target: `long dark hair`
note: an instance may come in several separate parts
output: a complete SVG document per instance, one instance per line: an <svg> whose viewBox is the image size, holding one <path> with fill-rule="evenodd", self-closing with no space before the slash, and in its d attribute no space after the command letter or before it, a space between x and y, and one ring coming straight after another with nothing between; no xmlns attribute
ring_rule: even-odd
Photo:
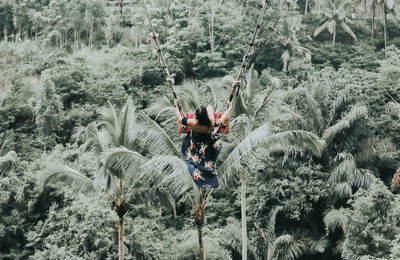
<svg viewBox="0 0 400 260"><path fill-rule="evenodd" d="M200 125L211 126L211 122L208 116L207 110L205 106L200 105L196 110L195 114L198 121Z"/></svg>

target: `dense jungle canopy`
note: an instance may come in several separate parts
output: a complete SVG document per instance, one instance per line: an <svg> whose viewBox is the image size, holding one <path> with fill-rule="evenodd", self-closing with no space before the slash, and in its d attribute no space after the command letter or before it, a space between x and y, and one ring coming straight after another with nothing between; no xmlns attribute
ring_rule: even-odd
<svg viewBox="0 0 400 260"><path fill-rule="evenodd" d="M184 135L177 133L178 124L174 115L174 101L151 38L142 0L0 0L0 259L138 259L251 259L354 260L400 259L400 167L400 0L268 0L254 52L245 63L247 67L233 101L229 134L222 134L223 148L216 164L221 186L213 191L197 189L193 184L180 151ZM170 72L175 74L176 88L185 111L193 111L200 104L211 104L216 111L224 111L234 77L238 72L264 2L259 0L147 0L147 6Z"/></svg>

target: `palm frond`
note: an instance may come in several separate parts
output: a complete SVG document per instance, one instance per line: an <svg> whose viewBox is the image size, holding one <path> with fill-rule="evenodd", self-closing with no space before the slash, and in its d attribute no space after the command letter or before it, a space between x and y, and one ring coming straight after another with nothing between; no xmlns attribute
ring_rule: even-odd
<svg viewBox="0 0 400 260"><path fill-rule="evenodd" d="M232 151L225 159L220 167L220 171L223 172L223 181L229 178L233 175L240 173L240 171L245 166L245 162L249 159L248 155L253 148L258 146L263 147L268 150L270 147L274 147L276 145L280 145L289 149L305 149L311 151L316 156L320 156L325 145L318 137L310 132L299 130L288 131L275 134L270 134L268 124L263 124L247 135Z"/></svg>
<svg viewBox="0 0 400 260"><path fill-rule="evenodd" d="M62 183L72 188L73 191L80 192L86 194L86 193L95 191L100 187L95 184L94 180L71 168L67 166L57 166L46 169L43 174L42 184L43 186L55 183Z"/></svg>
<svg viewBox="0 0 400 260"><path fill-rule="evenodd" d="M228 218L227 219L227 224L222 230L219 234L221 237L221 241L229 248L234 250L240 254L242 254L242 237L241 224L238 220L231 217L230 217ZM251 245L251 242L248 238L247 244L247 248L248 250L255 259L258 259L257 255L254 249Z"/></svg>
<svg viewBox="0 0 400 260"><path fill-rule="evenodd" d="M200 86L199 82L194 80L185 80L182 85L177 86L177 90L179 94L182 98L182 103L186 110L190 111L195 109L204 102L206 101L203 99L205 95L201 93Z"/></svg>
<svg viewBox="0 0 400 260"><path fill-rule="evenodd" d="M85 129L85 143L81 146L84 150L88 149L93 150L97 153L101 153L103 151L108 147L111 142L111 138L110 137L107 133L106 131L99 131L98 127L100 127L98 123L94 121L94 122L90 123Z"/></svg>
<svg viewBox="0 0 400 260"><path fill-rule="evenodd" d="M322 238L318 240L313 240L308 243L308 251L312 254L320 254L324 253L327 249L329 245L329 240L325 237Z"/></svg>
<svg viewBox="0 0 400 260"><path fill-rule="evenodd" d="M329 23L327 28L330 33L333 34L336 29L336 26L337 24L335 20L331 20Z"/></svg>
<svg viewBox="0 0 400 260"><path fill-rule="evenodd" d="M396 114L400 119L400 104L396 102L388 102L386 105L386 112L390 114Z"/></svg>
<svg viewBox="0 0 400 260"><path fill-rule="evenodd" d="M338 160L340 160L340 162L332 171L328 180L328 183L332 185L347 180L348 176L353 175L354 175L354 173L357 169L356 164L352 155L348 153L342 153L338 155Z"/></svg>
<svg viewBox="0 0 400 260"><path fill-rule="evenodd" d="M176 156L166 155L159 155L161 156L156 156L151 159L144 164L141 169L155 184L164 189L174 196L178 196L189 190L193 187L193 181L187 169L187 165L183 160Z"/></svg>
<svg viewBox="0 0 400 260"><path fill-rule="evenodd" d="M345 116L344 118L348 120L351 125L362 118L363 118L367 115L368 111L367 107L363 105L357 104L352 107L352 108Z"/></svg>
<svg viewBox="0 0 400 260"><path fill-rule="evenodd" d="M375 155L385 152L394 151L395 147L391 139L387 138L382 139L377 137L371 137L373 138L368 138L364 139L359 142L358 143L358 151L354 156L355 160L359 163L368 161Z"/></svg>
<svg viewBox="0 0 400 260"><path fill-rule="evenodd" d="M306 253L306 247L304 243L300 241L296 241L291 235L282 235L276 239L272 245L268 250L268 260L279 260L281 259L294 260Z"/></svg>
<svg viewBox="0 0 400 260"><path fill-rule="evenodd" d="M282 114L286 114L290 116L290 119L293 119L293 121L300 125L303 128L311 129L309 128L307 128L308 122L302 115L294 110L288 106L286 105L282 105L284 106L280 106L280 111L281 109Z"/></svg>
<svg viewBox="0 0 400 260"><path fill-rule="evenodd" d="M280 206L279 206L277 207L276 207L270 212L267 230L267 234L266 238L265 238L268 245L270 245L275 241L276 237L275 231L276 221L277 214L284 208Z"/></svg>
<svg viewBox="0 0 400 260"><path fill-rule="evenodd" d="M138 130L138 134L143 142L149 147L149 151L153 154L167 153L172 154L176 156L180 156L180 153L175 145L169 136L160 125L145 114L144 112L140 111L138 117L141 123L142 127Z"/></svg>
<svg viewBox="0 0 400 260"><path fill-rule="evenodd" d="M150 106L149 108L145 109L145 111L148 115L157 119L159 119L159 118L164 121L165 119L170 118L174 118L174 113L173 109L174 101L166 96L164 95L155 100Z"/></svg>
<svg viewBox="0 0 400 260"><path fill-rule="evenodd" d="M359 169L354 172L354 175L351 181L353 187L357 188L361 188L368 189L369 187L373 182L376 178L370 170L366 169Z"/></svg>
<svg viewBox="0 0 400 260"><path fill-rule="evenodd" d="M235 137L236 138L240 140L249 133L252 129L251 127L253 120L247 113L246 113L235 116L234 118L230 123L231 132Z"/></svg>
<svg viewBox="0 0 400 260"><path fill-rule="evenodd" d="M323 219L326 229L328 233L334 233L338 228L342 228L343 231L346 232L346 228L347 218L345 211L347 211L343 208L339 208L341 209L334 209L330 210L327 214L326 213Z"/></svg>
<svg viewBox="0 0 400 260"><path fill-rule="evenodd" d="M120 119L119 122L120 133L118 137L119 140L117 145L121 145L127 147L131 146L130 145L134 140L137 136L137 134L136 134L138 126L137 127L136 114L135 108L133 105L132 99L128 98L125 105L122 110L121 113L122 114Z"/></svg>
<svg viewBox="0 0 400 260"><path fill-rule="evenodd" d="M270 88L270 90L269 88L264 96L263 95L262 101L260 104L256 109L254 113L254 117L252 127L253 130L254 128L254 127L256 123L259 118L258 117L260 113L265 107L267 104L271 104L270 103L276 96L275 94L279 92L274 89Z"/></svg>
<svg viewBox="0 0 400 260"><path fill-rule="evenodd" d="M109 171L115 176L128 182L132 184L144 177L142 172L138 169L148 160L138 153L128 149L124 147L119 148L110 148L104 151L102 155L104 159L104 167Z"/></svg>
<svg viewBox="0 0 400 260"><path fill-rule="evenodd" d="M282 81L277 77L272 76L269 70L265 69L266 70L263 70L260 77L260 81L263 85L267 85L269 84L276 88L280 88L282 85Z"/></svg>
<svg viewBox="0 0 400 260"><path fill-rule="evenodd" d="M348 120L344 119L340 120L340 121L326 129L325 130L323 134L322 139L326 141L329 145L333 139L340 133L344 131L346 129L350 128L350 123Z"/></svg>
<svg viewBox="0 0 400 260"><path fill-rule="evenodd" d="M357 40L357 38L355 34L351 29L346 23L345 21L342 21L340 24L343 29L355 40Z"/></svg>
<svg viewBox="0 0 400 260"><path fill-rule="evenodd" d="M314 34L314 37L318 36L321 32L328 28L330 23L330 20L329 19L327 20L320 26L315 30L313 36Z"/></svg>
<svg viewBox="0 0 400 260"><path fill-rule="evenodd" d="M115 109L110 102L108 102L110 107L109 108L103 107L99 109L99 113L101 116L101 120L99 126L99 127L103 127L108 130L107 131L112 139L113 144L116 145L118 144L118 138L120 135L121 131L120 127L118 114Z"/></svg>
<svg viewBox="0 0 400 260"><path fill-rule="evenodd" d="M245 95L241 92L239 92L239 93L234 100L233 109L232 113L234 118L241 114L248 114L248 108L250 104L247 103ZM240 88L240 86L237 87Z"/></svg>
<svg viewBox="0 0 400 260"><path fill-rule="evenodd" d="M85 140L85 127L81 125L80 125L73 128L73 133L71 137L72 140L76 143L80 142Z"/></svg>
<svg viewBox="0 0 400 260"><path fill-rule="evenodd" d="M350 88L348 87L345 88L345 89L341 91L332 103L330 112L329 113L329 120L327 124L330 125L338 111L347 103L350 92Z"/></svg>
<svg viewBox="0 0 400 260"><path fill-rule="evenodd" d="M325 140L328 144L340 133L349 128L356 122L362 118L366 116L368 111L366 106L358 104L357 104L352 107L352 108L343 118L343 119L338 122L325 130L323 134L323 140Z"/></svg>
<svg viewBox="0 0 400 260"><path fill-rule="evenodd" d="M340 182L342 183L337 183L334 189L335 200L336 198L337 200L350 198L352 195L352 188L350 183L348 182Z"/></svg>
<svg viewBox="0 0 400 260"><path fill-rule="evenodd" d="M298 99L300 100L301 104L306 106L307 111L308 115L307 116L313 124L314 131L318 134L320 134L321 128L322 130L324 123L323 125L324 120L322 114L322 110L321 112L320 106L317 101L307 88L302 87L298 87L291 91L291 92L288 96L288 97L293 96Z"/></svg>
<svg viewBox="0 0 400 260"><path fill-rule="evenodd" d="M247 97L247 101L250 103L252 102L251 98L254 97L254 93L260 84L258 75L257 71L254 68L254 63L253 63L247 71L245 79L245 92L248 98Z"/></svg>

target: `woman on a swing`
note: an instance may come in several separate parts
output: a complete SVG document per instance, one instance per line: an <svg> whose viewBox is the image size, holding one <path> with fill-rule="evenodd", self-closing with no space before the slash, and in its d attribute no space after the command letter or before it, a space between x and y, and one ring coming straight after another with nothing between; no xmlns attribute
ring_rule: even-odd
<svg viewBox="0 0 400 260"><path fill-rule="evenodd" d="M196 185L201 188L217 188L219 185L215 164L217 158L222 148L222 143L219 135L214 132L214 128L225 123L230 116L230 113L232 105L230 101L228 104L228 108L219 119L215 119L212 106L205 107L201 105L195 110L195 118L191 119L181 116L178 106L179 100L175 98L174 106L175 114L178 121L183 125L190 127L191 131L187 135L183 141L181 151L183 156L187 161L188 169Z"/></svg>

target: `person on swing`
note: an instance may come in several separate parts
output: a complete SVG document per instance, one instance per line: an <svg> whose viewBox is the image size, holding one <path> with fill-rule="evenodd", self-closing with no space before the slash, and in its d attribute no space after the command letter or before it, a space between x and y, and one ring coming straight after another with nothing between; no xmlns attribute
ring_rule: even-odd
<svg viewBox="0 0 400 260"><path fill-rule="evenodd" d="M230 116L230 113L232 106L231 102L228 102L228 108L219 119L214 119L214 111L211 105L205 107L201 105L195 110L195 118L191 119L181 116L178 106L179 100L175 98L174 106L175 114L178 121L180 123L191 128L191 130L183 140L181 152L184 158L187 160L188 170L191 175L193 180L198 187L203 188L218 188L219 184L215 164L217 158L222 148L222 143L220 137L215 133L214 128L226 122Z"/></svg>

